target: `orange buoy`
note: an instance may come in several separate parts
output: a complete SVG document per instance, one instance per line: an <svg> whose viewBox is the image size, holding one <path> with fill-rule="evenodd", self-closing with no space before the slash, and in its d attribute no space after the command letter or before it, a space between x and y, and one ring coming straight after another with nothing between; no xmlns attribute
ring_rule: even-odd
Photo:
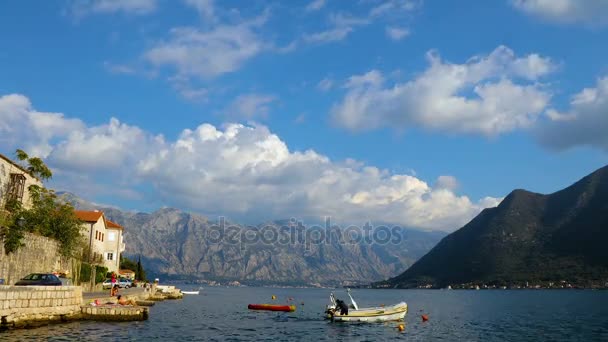
<svg viewBox="0 0 608 342"><path fill-rule="evenodd" d="M429 319L428 315L424 314L422 315L421 315L423 323L424 322L425 322L429 320Z"/></svg>
<svg viewBox="0 0 608 342"><path fill-rule="evenodd" d="M405 329L405 328L404 324L400 324L398 327L399 332L400 331L404 331Z"/></svg>

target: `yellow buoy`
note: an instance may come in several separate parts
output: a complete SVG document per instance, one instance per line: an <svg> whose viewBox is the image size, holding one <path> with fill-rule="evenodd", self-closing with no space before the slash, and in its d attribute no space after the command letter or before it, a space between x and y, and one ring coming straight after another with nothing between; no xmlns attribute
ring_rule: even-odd
<svg viewBox="0 0 608 342"><path fill-rule="evenodd" d="M405 327L404 324L400 324L398 327L399 332L400 331L404 331Z"/></svg>
<svg viewBox="0 0 608 342"><path fill-rule="evenodd" d="M277 299L276 298L275 294L274 296L273 294L271 298L273 299L271 300L273 300Z"/></svg>

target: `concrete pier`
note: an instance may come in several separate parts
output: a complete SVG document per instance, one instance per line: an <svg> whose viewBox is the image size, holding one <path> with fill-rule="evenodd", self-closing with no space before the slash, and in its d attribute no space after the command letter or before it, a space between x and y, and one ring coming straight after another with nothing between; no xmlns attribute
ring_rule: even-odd
<svg viewBox="0 0 608 342"><path fill-rule="evenodd" d="M181 299L183 295L180 290L173 287L164 287L160 289L152 288L150 292L142 289L132 289L123 295L125 299L143 305L118 305L116 297L109 297L107 293L87 294L83 295L82 288L78 286L6 286L0 285L0 329L33 327L50 323L81 320L118 321L136 321L149 319L150 309L154 302L169 299Z"/></svg>
<svg viewBox="0 0 608 342"><path fill-rule="evenodd" d="M135 306L109 305L101 305L99 306L83 306L81 309L82 318L90 320L109 321L136 321L147 320L149 316L149 307Z"/></svg>

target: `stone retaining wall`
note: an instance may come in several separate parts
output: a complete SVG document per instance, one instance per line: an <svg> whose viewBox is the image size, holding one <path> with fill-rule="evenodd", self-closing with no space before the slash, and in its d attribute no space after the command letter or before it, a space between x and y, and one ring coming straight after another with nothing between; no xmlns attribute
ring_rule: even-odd
<svg viewBox="0 0 608 342"><path fill-rule="evenodd" d="M11 285L30 273L50 273L54 271L65 271L74 272L73 266L80 266L74 264L73 260L61 256L59 252L59 244L55 240L30 233L24 233L23 246L14 252L6 255L4 247L4 241L0 237L0 279L5 283L0 285Z"/></svg>
<svg viewBox="0 0 608 342"><path fill-rule="evenodd" d="M37 322L62 321L66 321L79 318L81 313L82 297L82 289L78 286L0 286L0 326L9 327L21 327L31 325Z"/></svg>

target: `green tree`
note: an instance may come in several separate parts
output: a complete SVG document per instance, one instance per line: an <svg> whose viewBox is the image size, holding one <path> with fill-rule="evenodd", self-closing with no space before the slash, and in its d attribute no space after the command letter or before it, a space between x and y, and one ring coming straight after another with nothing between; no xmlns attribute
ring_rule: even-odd
<svg viewBox="0 0 608 342"><path fill-rule="evenodd" d="M20 149L16 149L16 157L21 161L26 163L26 165L21 165L27 170L30 175L39 179L43 181L49 180L52 176L52 172L40 158L36 157L30 158L27 153Z"/></svg>
<svg viewBox="0 0 608 342"><path fill-rule="evenodd" d="M74 256L74 252L81 246L82 240L81 231L83 227L81 222L76 216L73 208L70 204L58 202L55 192L37 185L29 185L28 190L32 204L31 209L25 209L20 205L16 204L11 206L10 214L3 220L8 223L2 232L5 248L7 254L15 251L23 245L22 240L25 232L34 233L57 240L60 244L60 253L65 256ZM16 154L18 159L27 163L25 167L30 175L43 180L49 180L52 176L52 172L40 158L31 158L22 150L17 150Z"/></svg>
<svg viewBox="0 0 608 342"><path fill-rule="evenodd" d="M136 273L135 278L140 281L146 281L147 279L145 271L142 266L141 261L141 256L139 255L138 257Z"/></svg>

